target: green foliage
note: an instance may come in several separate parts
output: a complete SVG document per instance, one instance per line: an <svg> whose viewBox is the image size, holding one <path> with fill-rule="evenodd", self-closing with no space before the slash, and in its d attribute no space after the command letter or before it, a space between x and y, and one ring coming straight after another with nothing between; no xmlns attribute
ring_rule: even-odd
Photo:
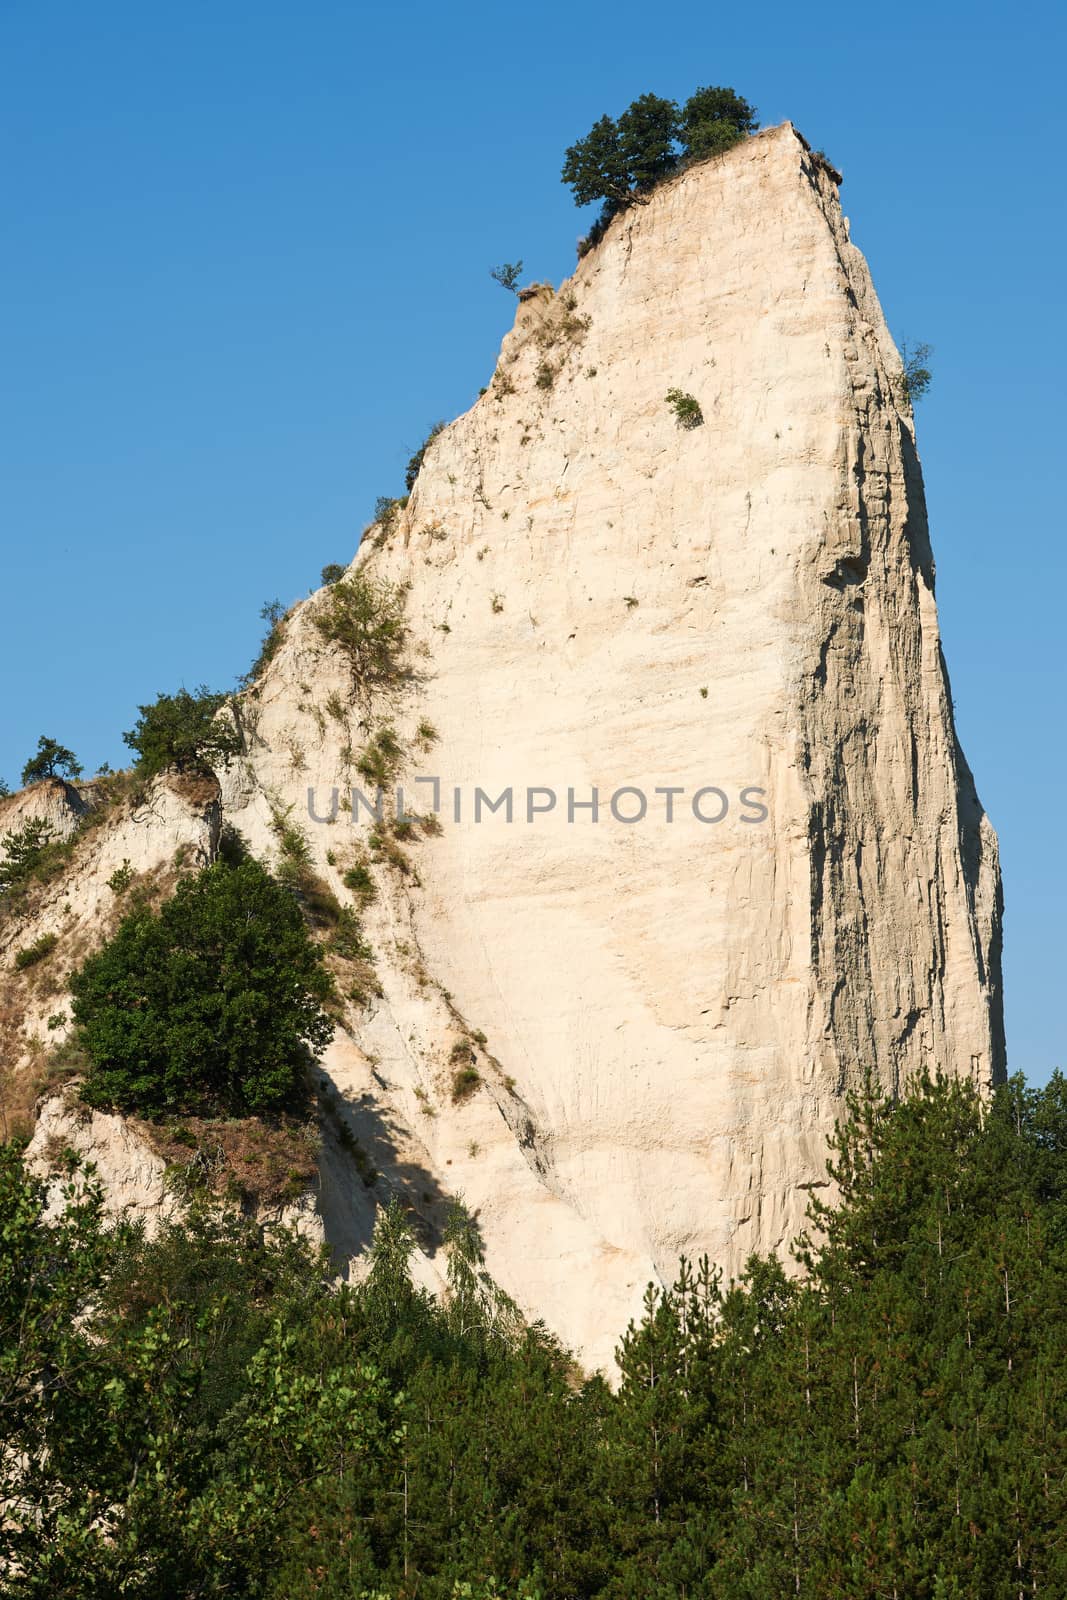
<svg viewBox="0 0 1067 1600"><path fill-rule="evenodd" d="M413 489L424 460L426 452L431 444L447 426L446 422L442 419L433 424L423 442L415 453L411 457L408 463L405 476L405 484L409 493Z"/></svg>
<svg viewBox="0 0 1067 1600"><path fill-rule="evenodd" d="M14 960L15 969L22 971L36 965L48 957L58 946L58 936L54 933L46 933L27 946L17 949Z"/></svg>
<svg viewBox="0 0 1067 1600"><path fill-rule="evenodd" d="M675 169L677 162L675 147L678 130L678 109L675 102L652 94L644 94L632 103L618 120L618 147L625 168L630 189L638 193L648 191Z"/></svg>
<svg viewBox="0 0 1067 1600"><path fill-rule="evenodd" d="M618 1348L619 1388L582 1376L542 1329L527 1328L487 1272L476 1217L458 1203L433 1235L434 1194L403 1191L377 1218L366 1281L341 1286L305 1243L234 1216L194 1212L153 1239L104 1224L99 1192L70 1166L67 1210L56 1216L12 1147L0 1150L0 1405L7 1448L0 1455L0 1568L9 1600L146 1600L239 1595L248 1600L541 1597L545 1600L889 1600L1001 1600L1066 1594L1067 1356L1061 1339L1067 1250L1067 1081L1037 1092L1014 1081L986 1107L967 1085L919 1084L894 1106L869 1089L854 1096L833 1157L841 1200L815 1204L805 1279L788 1278L777 1260L752 1258L741 1281L726 1288L705 1263L684 1263L670 1288L652 1288ZM411 1281L416 1240L445 1259L446 1291L436 1302Z"/></svg>
<svg viewBox="0 0 1067 1600"><path fill-rule="evenodd" d="M693 395L672 387L665 396L666 402L671 406L679 426L686 429L693 429L703 424L704 420L702 410L699 403Z"/></svg>
<svg viewBox="0 0 1067 1600"><path fill-rule="evenodd" d="M278 879L294 896L310 929L319 936L328 952L346 961L368 963L373 959L373 952L365 939L358 915L351 907L343 907L326 883L314 870L310 847L304 834L283 815L276 815L272 823L280 845L277 873ZM326 999L335 1000L332 981L328 980ZM369 902L361 898L360 908Z"/></svg>
<svg viewBox="0 0 1067 1600"><path fill-rule="evenodd" d="M929 344L921 343L910 349L906 341L902 341L900 350L903 367L901 382L902 399L907 406L912 407L916 401L924 397L929 390L932 380L932 374L927 364L933 350Z"/></svg>
<svg viewBox="0 0 1067 1600"><path fill-rule="evenodd" d="M376 542L380 543L392 534L400 513L407 505L407 496L401 497L380 496L376 499L371 526L377 526L379 530Z"/></svg>
<svg viewBox="0 0 1067 1600"><path fill-rule="evenodd" d="M115 1106L151 1117L170 1112L260 1111L286 1104L298 1090L307 1061L329 1040L331 1028L321 1009L332 988L292 895L252 859L235 866L222 861L183 882L158 913L140 907L124 920L115 935L72 976L73 1016L91 1067L82 1097L96 1106Z"/></svg>
<svg viewBox="0 0 1067 1600"><path fill-rule="evenodd" d="M514 1304L486 1271L480 1233L476 1222L462 1201L457 1199L449 1207L444 1232L444 1242L447 1253L445 1315L449 1326L461 1336L483 1347L489 1341L500 1340L505 1345L517 1335L522 1325L522 1320Z"/></svg>
<svg viewBox="0 0 1067 1600"><path fill-rule="evenodd" d="M280 600L275 599L263 603L260 612L260 617L267 622L267 629L255 660L249 669L239 680L241 685L246 688L254 684L274 658L284 639L284 622L286 614L285 609Z"/></svg>
<svg viewBox="0 0 1067 1600"><path fill-rule="evenodd" d="M567 149L561 176L563 182L571 188L576 205L581 206L600 200L610 207L617 208L627 203L631 195L631 178L621 148L618 125L605 113L593 126L588 135Z"/></svg>
<svg viewBox="0 0 1067 1600"><path fill-rule="evenodd" d="M360 862L347 869L342 876L342 882L356 898L362 909L377 899L377 889L367 864Z"/></svg>
<svg viewBox="0 0 1067 1600"><path fill-rule="evenodd" d="M230 718L218 716L230 697L201 686L192 692L182 689L173 695L161 694L152 704L139 706L140 715L133 729L123 734L124 742L138 755L137 772L145 778L169 768L182 772L209 774L216 768L226 765L243 750L241 738Z"/></svg>
<svg viewBox="0 0 1067 1600"><path fill-rule="evenodd" d="M514 263L506 262L490 270L490 276L507 291L517 293L519 280L523 269L523 263L521 259Z"/></svg>
<svg viewBox="0 0 1067 1600"><path fill-rule="evenodd" d="M41 736L38 741L37 753L26 764L22 770L21 781L24 786L33 784L49 778L58 777L70 780L80 777L83 769L70 749L45 736Z"/></svg>
<svg viewBox="0 0 1067 1600"><path fill-rule="evenodd" d="M453 1069L451 1083L451 1097L454 1104L460 1104L468 1099L477 1091L482 1081L476 1066L474 1053L469 1044L463 1041L458 1041L451 1051L451 1064Z"/></svg>
<svg viewBox="0 0 1067 1600"><path fill-rule="evenodd" d="M4 779L0 778L0 799L9 798L12 792L9 784Z"/></svg>
<svg viewBox="0 0 1067 1600"><path fill-rule="evenodd" d="M320 599L313 615L314 625L325 640L338 646L346 656L356 685L364 687L397 681L402 671L402 656L407 634L405 617L406 589L359 571L331 586Z"/></svg>
<svg viewBox="0 0 1067 1600"><path fill-rule="evenodd" d="M107 886L117 895L123 895L134 880L136 874L128 858L123 860L122 865L113 872L107 880Z"/></svg>
<svg viewBox="0 0 1067 1600"><path fill-rule="evenodd" d="M384 787L392 782L398 772L404 756L403 746L392 725L386 724L376 731L356 762L357 771L368 784Z"/></svg>
<svg viewBox="0 0 1067 1600"><path fill-rule="evenodd" d="M459 1104L467 1100L475 1093L481 1082L481 1078L476 1068L468 1065L457 1070L453 1075L451 1087L451 1096L453 1103Z"/></svg>
<svg viewBox="0 0 1067 1600"><path fill-rule="evenodd" d="M38 820L30 819L14 830L9 831L0 840L0 895L4 895L25 884L44 860L54 837L47 825Z"/></svg>
<svg viewBox="0 0 1067 1600"><path fill-rule="evenodd" d="M351 907L338 906L333 928L326 947L333 953L346 960L353 961L370 961L374 954L364 937L361 924L357 915Z"/></svg>
<svg viewBox="0 0 1067 1600"><path fill-rule="evenodd" d="M597 242L617 211L644 197L665 178L691 162L716 154L743 139L758 126L755 109L730 88L699 88L680 110L676 102L648 93L637 98L616 121L604 114L585 137L566 150L561 180L570 187L578 207L600 200L603 210L580 249L582 255Z"/></svg>
<svg viewBox="0 0 1067 1600"><path fill-rule="evenodd" d="M325 586L331 585L343 579L347 568L341 563L329 563L321 569L321 583Z"/></svg>
<svg viewBox="0 0 1067 1600"><path fill-rule="evenodd" d="M722 152L758 128L756 109L731 89L722 87L705 87L695 91L682 108L678 128L680 141L687 156L694 161Z"/></svg>

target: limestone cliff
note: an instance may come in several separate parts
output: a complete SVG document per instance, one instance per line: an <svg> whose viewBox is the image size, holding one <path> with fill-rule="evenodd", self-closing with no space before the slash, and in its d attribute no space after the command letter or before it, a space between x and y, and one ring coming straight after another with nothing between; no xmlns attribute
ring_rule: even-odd
<svg viewBox="0 0 1067 1600"><path fill-rule="evenodd" d="M603 1364L650 1276L672 1276L680 1253L708 1253L730 1272L754 1249L784 1248L799 1228L845 1088L870 1067L888 1088L927 1067L990 1082L1003 1071L997 845L958 745L939 641L922 482L900 363L829 173L787 123L675 178L618 219L565 285L523 296L488 392L431 443L409 503L362 543L353 569L407 589L408 674L394 687L354 693L348 664L314 624L320 595L291 613L280 648L240 713L248 754L221 775L223 812L261 856L275 855L279 814L303 825L319 870L343 901L345 868L365 860L378 894L362 913L380 990L352 1003L323 1064L322 1091L348 1133L327 1148L321 1204L327 1234L344 1256L365 1245L375 1204L398 1192L423 1220L427 1282L445 1198L460 1192L479 1219L493 1275L594 1365ZM439 806L439 823L367 852L371 817L308 820L356 783L358 754L385 724L398 732L408 808ZM664 397L674 388L696 399L703 421L682 427ZM514 810L474 812L477 789L494 801L510 788ZM364 1154L363 1180L343 1160L349 1142Z"/></svg>

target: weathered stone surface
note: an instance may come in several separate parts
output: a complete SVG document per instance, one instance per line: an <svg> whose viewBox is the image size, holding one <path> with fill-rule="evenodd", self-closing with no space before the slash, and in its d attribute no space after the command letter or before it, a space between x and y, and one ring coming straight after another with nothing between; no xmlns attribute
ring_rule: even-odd
<svg viewBox="0 0 1067 1600"><path fill-rule="evenodd" d="M358 707L346 729L316 713L296 686L311 683L317 708L349 686L343 663L324 661L305 606L263 685L255 759L226 795L240 827L267 850L266 794L297 798L352 779L341 751L389 718L413 744L417 720L428 716L440 740L406 768L413 805L430 805L415 775L442 777L441 834L412 847L419 883L393 875L369 921L384 993L352 1033L374 1062L349 1078L406 1147L390 1178L419 1208L421 1192L461 1190L479 1213L492 1270L520 1302L601 1363L651 1275L671 1276L680 1252L708 1252L730 1272L754 1249L784 1248L799 1228L844 1089L870 1067L887 1087L929 1067L989 1082L1001 1069L997 844L958 748L939 643L920 469L898 356L828 175L787 124L679 177L619 220L559 292L523 301L488 394L433 441L407 510L386 540L369 539L356 564L409 588L417 686ZM448 1097L456 1015L486 1036L480 1092L458 1107ZM649 796L649 816L630 826L611 817L607 798L626 785ZM695 820L689 797L708 784L723 789L731 808L719 825ZM515 791L516 817L471 815L475 788ZM703 425L681 428L664 396L673 387L698 399ZM309 832L342 861L353 829L345 817ZM526 823L526 787L552 787L556 810ZM763 790L767 821L747 822L738 798L748 786ZM566 817L567 790L586 802L597 787L602 815ZM655 789L684 789L671 825ZM463 821L452 820L453 787L464 792Z"/></svg>
<svg viewBox="0 0 1067 1600"><path fill-rule="evenodd" d="M6 1098L18 1073L34 1070L41 1053L67 1036L70 1019L57 1027L53 1019L68 1014L67 979L71 970L116 927L126 904L109 884L117 871L151 876L159 886L176 877L176 860L199 866L214 858L222 822L217 786L211 781L194 784L168 773L145 785L142 792L117 804L74 842L65 871L36 887L26 901L0 919L0 1131L8 1125ZM8 798L0 811L0 838L32 821L44 823L54 841L68 841L98 801L90 785L73 786L51 779ZM46 963L20 974L15 967L17 952L43 935L54 935L58 943Z"/></svg>
<svg viewBox="0 0 1067 1600"><path fill-rule="evenodd" d="M407 509L360 548L355 568L408 586L410 678L393 690L355 693L347 664L313 626L318 596L296 609L268 671L240 710L249 753L222 777L224 811L259 856L275 858L279 814L304 826L318 870L345 902L344 871L368 845L368 817L307 820L307 789L328 817L330 789L359 782L354 761L374 730L391 722L407 749L402 775L410 807L430 809L429 775L441 778L439 831L402 844L412 870L374 858L378 897L362 914L381 992L351 1006L323 1063L320 1096L331 1108L319 1206L336 1251L357 1270L378 1203L399 1194L420 1220L422 1280L439 1282L438 1241L448 1197L461 1193L481 1224L490 1270L529 1314L542 1317L592 1365L605 1365L650 1276L672 1277L681 1251L737 1270L750 1250L787 1247L824 1172L825 1141L847 1089L869 1067L886 1087L935 1067L988 1085L1003 1069L997 846L956 741L938 633L922 483L900 362L826 170L786 123L677 178L617 220L564 286L522 300L488 394L431 442ZM629 825L609 809L620 788L647 796L648 815ZM730 803L719 823L694 816L693 793L714 786ZM702 423L683 428L665 399L672 388L697 399ZM473 817L476 788L493 798L511 787L515 810ZM527 821L526 789L552 788L556 807ZM453 1096L461 1065L479 1073L473 1093ZM601 814L566 811L598 789Z"/></svg>

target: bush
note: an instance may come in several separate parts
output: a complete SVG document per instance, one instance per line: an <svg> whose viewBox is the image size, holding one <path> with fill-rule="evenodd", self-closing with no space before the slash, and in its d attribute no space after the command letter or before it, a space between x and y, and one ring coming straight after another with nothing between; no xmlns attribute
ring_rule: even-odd
<svg viewBox="0 0 1067 1600"><path fill-rule="evenodd" d="M338 907L336 923L327 947L331 953L350 961L369 961L373 959L373 952L363 936L363 931L358 917L352 907Z"/></svg>
<svg viewBox="0 0 1067 1600"><path fill-rule="evenodd" d="M444 420L439 420L432 425L422 444L409 460L405 477L406 488L409 492L413 489L423 463L426 452L431 444L441 433L447 425Z"/></svg>
<svg viewBox="0 0 1067 1600"><path fill-rule="evenodd" d="M337 563L329 563L321 569L321 581L324 586L329 586L343 579L346 569L344 565Z"/></svg>
<svg viewBox="0 0 1067 1600"><path fill-rule="evenodd" d="M157 914L143 907L124 920L113 938L72 976L73 1018L91 1066L82 1096L90 1105L113 1106L154 1118L168 1112L241 1114L281 1107L297 1092L308 1059L318 1055L330 1037L331 1025L321 1010L333 987L292 895L251 858L234 867L221 860L183 883Z"/></svg>
<svg viewBox="0 0 1067 1600"><path fill-rule="evenodd" d="M381 787L389 785L395 777L403 760L404 749L392 725L384 725L372 738L356 762L357 771L366 782Z"/></svg>
<svg viewBox="0 0 1067 1600"><path fill-rule="evenodd" d="M260 617L268 623L267 631L263 638L258 654L248 671L241 675L239 682L242 687L250 687L265 670L281 645L284 635L282 624L285 619L286 611L279 599L263 603L260 612Z"/></svg>
<svg viewBox="0 0 1067 1600"><path fill-rule="evenodd" d="M49 846L53 843L53 836L47 826L38 820L28 820L19 828L4 835L0 842L0 895L5 894L25 883L44 859Z"/></svg>
<svg viewBox="0 0 1067 1600"><path fill-rule="evenodd" d="M14 963L16 969L22 971L37 964L49 956L56 949L58 942L58 936L54 933L48 933L43 935L31 944L16 951Z"/></svg>
<svg viewBox="0 0 1067 1600"><path fill-rule="evenodd" d="M356 898L361 908L365 908L377 898L377 888L369 869L365 863L360 862L346 870L342 876L342 883Z"/></svg>
<svg viewBox="0 0 1067 1600"><path fill-rule="evenodd" d="M665 399L673 410L678 425L688 430L702 425L704 421L702 410L695 397L677 388L672 388L667 393Z"/></svg>
<svg viewBox="0 0 1067 1600"><path fill-rule="evenodd" d="M911 407L928 392L932 379L932 373L926 364L932 353L932 348L929 344L921 343L910 349L906 341L902 341L900 350L903 367L901 382L902 397L906 405Z"/></svg>
<svg viewBox="0 0 1067 1600"><path fill-rule="evenodd" d="M107 886L117 895L123 895L130 886L136 875L131 863L128 858L124 858L122 865L111 874L107 881Z"/></svg>
<svg viewBox="0 0 1067 1600"><path fill-rule="evenodd" d="M360 570L351 576L331 586L321 598L313 615L314 624L324 639L339 646L348 659L354 679L363 685L395 681L400 674L402 654L407 635L404 613L406 589L369 577Z"/></svg>
<svg viewBox="0 0 1067 1600"><path fill-rule="evenodd" d="M474 1065L468 1065L460 1068L453 1073L451 1085L451 1099L454 1104L461 1104L471 1097L477 1090L482 1081L479 1073Z"/></svg>
<svg viewBox="0 0 1067 1600"><path fill-rule="evenodd" d="M377 542L379 543L393 532L400 513L407 505L407 496L401 497L378 496L375 503L371 527L377 526L379 530Z"/></svg>
<svg viewBox="0 0 1067 1600"><path fill-rule="evenodd" d="M137 770L142 777L149 777L170 767L182 772L211 773L215 767L224 766L235 756L241 753L242 741L231 721L217 718L217 714L227 702L229 696L200 687L192 693L183 689L172 695L161 694L153 704L139 707L140 716L134 728L123 734L123 741L138 754Z"/></svg>
<svg viewBox="0 0 1067 1600"><path fill-rule="evenodd" d="M23 785L29 785L56 777L72 780L81 776L83 770L72 751L46 736L40 736L36 755L27 762L22 771L21 780Z"/></svg>

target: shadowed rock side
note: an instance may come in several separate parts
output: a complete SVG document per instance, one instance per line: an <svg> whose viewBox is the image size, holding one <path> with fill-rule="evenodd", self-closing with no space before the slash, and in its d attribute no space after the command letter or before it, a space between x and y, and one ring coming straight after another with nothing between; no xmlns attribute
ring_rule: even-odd
<svg viewBox="0 0 1067 1600"><path fill-rule="evenodd" d="M939 643L921 477L898 357L828 175L787 123L673 179L620 218L555 295L546 287L522 299L487 394L431 442L407 508L363 542L354 568L407 588L408 676L394 688L355 693L347 664L314 627L315 596L290 616L280 648L241 712L249 753L222 777L223 814L268 861L278 850L272 819L285 810L305 827L318 871L345 901L344 872L367 841L370 818L307 821L308 788L328 816L330 789L356 783L359 751L388 722L408 752L401 773L409 806L427 811L440 778L440 828L404 844L407 865L371 860L378 897L362 913L380 992L350 1010L323 1064L328 1096L363 1152L344 1199L345 1133L329 1143L322 1213L342 1255L364 1245L375 1205L398 1192L421 1218L422 1271L431 1282L446 1197L462 1193L482 1229L488 1268L528 1314L541 1317L594 1366L605 1365L650 1276L673 1277L679 1253L708 1254L730 1273L755 1249L785 1248L800 1227L844 1089L870 1067L888 1088L927 1067L990 1082L1002 1072L997 844L958 748ZM714 786L730 805L717 824L693 816L693 793ZM703 421L682 427L664 397L671 388L696 398ZM527 821L526 789L553 789L556 808ZM474 821L475 789L515 801ZM740 802L744 789L761 789L765 820ZM455 1095L457 1058L478 1075ZM601 810L567 810L598 789Z"/></svg>

